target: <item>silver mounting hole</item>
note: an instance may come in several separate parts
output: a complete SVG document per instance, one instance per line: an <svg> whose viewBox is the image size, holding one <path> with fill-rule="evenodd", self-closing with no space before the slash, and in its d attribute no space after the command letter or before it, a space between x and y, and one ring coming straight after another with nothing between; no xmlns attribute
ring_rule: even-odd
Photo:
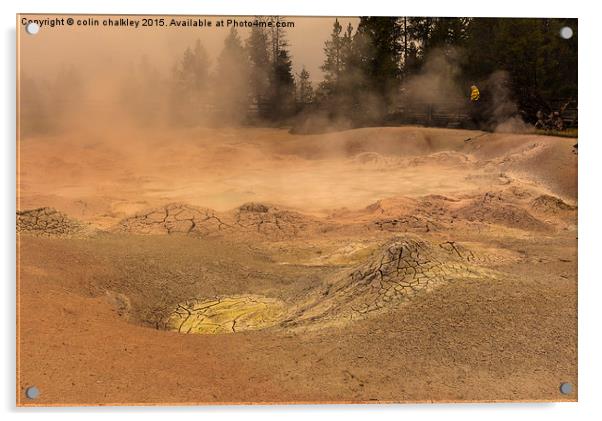
<svg viewBox="0 0 602 421"><path fill-rule="evenodd" d="M573 34L573 31L571 27L565 26L560 29L560 34L561 38L565 39L569 40L568 39L572 38Z"/></svg>
<svg viewBox="0 0 602 421"><path fill-rule="evenodd" d="M37 387L33 386L26 388L25 393L26 397L29 399L33 400L39 397L40 393L39 389Z"/></svg>
<svg viewBox="0 0 602 421"><path fill-rule="evenodd" d="M38 33L40 29L40 25L34 22L29 22L26 26L25 28L27 33L31 35L34 35Z"/></svg>
<svg viewBox="0 0 602 421"><path fill-rule="evenodd" d="M567 382L564 382L560 384L560 392L565 395L571 394L573 390L573 388L572 384Z"/></svg>

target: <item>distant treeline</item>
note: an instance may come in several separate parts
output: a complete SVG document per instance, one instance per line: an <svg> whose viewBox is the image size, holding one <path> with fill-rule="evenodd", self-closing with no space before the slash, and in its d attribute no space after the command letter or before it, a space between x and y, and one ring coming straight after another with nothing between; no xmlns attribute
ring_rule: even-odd
<svg viewBox="0 0 602 421"><path fill-rule="evenodd" d="M320 85L315 97L318 104L330 113L351 117L353 121L370 120L380 121L400 104L422 102L441 104L463 101L468 104L470 85L477 84L481 90L482 98L490 107L507 108L509 100L517 104L516 109L525 120L533 120L538 109L551 112L551 102L559 98L577 100L577 19L447 18L409 17L392 18L382 17L362 17L356 32L349 25L344 31L335 20L331 37L325 44L324 80ZM570 39L562 39L559 31L566 26L571 27L575 35ZM501 110L491 110L492 115Z"/></svg>
<svg viewBox="0 0 602 421"><path fill-rule="evenodd" d="M211 63L202 41L196 40L185 50L168 75L161 75L154 64L144 59L132 69L120 90L120 101L127 113L143 125L164 121L174 125L188 126L210 124L283 124L318 117L326 122L349 122L353 125L380 124L409 102L441 103L452 102L468 106L470 86L477 83L485 99L503 93L504 101L512 101L524 120L531 121L539 109L549 113L557 99L577 100L577 19L439 18L415 17L361 17L357 27L343 27L335 18L330 36L323 44L323 60L321 78L313 78L304 67L295 75L285 29L278 26L252 28L245 40L232 28L215 63ZM40 86L33 81L21 84L22 114L47 115L37 125L51 124L47 113L59 113L63 104L75 98L82 79L70 69L47 86L48 96L40 95ZM570 26L575 34L569 39L562 39L559 29ZM492 80L503 80L503 87L494 86ZM279 20L278 16L259 19Z"/></svg>

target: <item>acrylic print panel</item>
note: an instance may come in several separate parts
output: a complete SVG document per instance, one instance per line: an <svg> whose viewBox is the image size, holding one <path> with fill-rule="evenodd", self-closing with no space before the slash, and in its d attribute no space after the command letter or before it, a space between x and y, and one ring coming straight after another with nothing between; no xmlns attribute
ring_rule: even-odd
<svg viewBox="0 0 602 421"><path fill-rule="evenodd" d="M18 15L18 50L18 324L17 401L19 405L71 405L525 401L573 401L577 399L576 306L577 282L577 20L567 19L396 18Z"/></svg>

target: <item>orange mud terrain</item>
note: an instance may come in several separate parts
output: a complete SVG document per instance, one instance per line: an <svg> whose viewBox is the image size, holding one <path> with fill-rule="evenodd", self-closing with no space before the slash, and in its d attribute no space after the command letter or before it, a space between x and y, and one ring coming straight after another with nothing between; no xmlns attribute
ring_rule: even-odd
<svg viewBox="0 0 602 421"><path fill-rule="evenodd" d="M576 388L570 395L559 394L560 382L577 383L577 157L572 138L403 127L361 129L317 135L294 135L280 129L205 129L164 132L96 132L22 139L19 146L18 263L18 404L26 405L452 401L577 400ZM41 390L38 400L27 400L23 391L33 384Z"/></svg>

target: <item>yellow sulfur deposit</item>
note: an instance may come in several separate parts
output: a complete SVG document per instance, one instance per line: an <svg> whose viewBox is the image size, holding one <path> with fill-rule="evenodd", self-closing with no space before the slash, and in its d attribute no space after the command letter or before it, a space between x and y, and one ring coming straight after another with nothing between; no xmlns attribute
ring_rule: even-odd
<svg viewBox="0 0 602 421"><path fill-rule="evenodd" d="M284 305L279 300L258 296L232 296L210 300L190 301L178 305L167 321L167 329L185 333L210 334L238 332L248 330L256 330L275 325L281 318L284 312Z"/></svg>

